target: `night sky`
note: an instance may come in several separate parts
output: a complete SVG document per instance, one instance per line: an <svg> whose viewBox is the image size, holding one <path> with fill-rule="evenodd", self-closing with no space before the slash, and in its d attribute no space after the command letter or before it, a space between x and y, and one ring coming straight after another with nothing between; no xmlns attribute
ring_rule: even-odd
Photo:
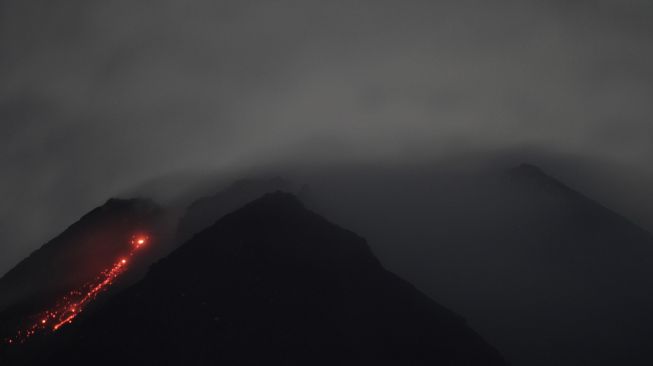
<svg viewBox="0 0 653 366"><path fill-rule="evenodd" d="M4 176L0 184L0 274L107 198L123 195L162 177L192 175L299 161L359 162L405 164L474 151L533 151L590 162L596 174L613 179L614 186L595 189L616 203L635 201L648 213L653 169L648 163L653 151L653 4L646 0L389 1L385 0L338 1L90 0L0 0L0 164ZM589 187L594 177L567 167L567 174Z"/></svg>

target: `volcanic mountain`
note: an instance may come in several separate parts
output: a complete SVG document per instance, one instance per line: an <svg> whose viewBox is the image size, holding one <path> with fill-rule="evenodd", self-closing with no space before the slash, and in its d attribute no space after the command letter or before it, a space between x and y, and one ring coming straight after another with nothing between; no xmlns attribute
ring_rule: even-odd
<svg viewBox="0 0 653 366"><path fill-rule="evenodd" d="M22 261L0 279L0 309L16 303L61 290L79 286L93 279L103 269L111 265L128 248L131 237L136 233L151 231L160 224L162 210L151 201L138 199L123 200L119 199L111 199L103 205L88 213L58 236L44 245Z"/></svg>
<svg viewBox="0 0 653 366"><path fill-rule="evenodd" d="M84 324L69 346L60 350L43 362L50 364L139 365L205 365L209 364L248 365L505 365L500 355L465 324L463 319L433 301L406 282L383 268L362 238L329 222L306 208L292 195L278 192L267 195L224 217L156 264L142 281L114 298Z"/></svg>
<svg viewBox="0 0 653 366"><path fill-rule="evenodd" d="M132 270L139 265L146 268L153 260L153 254L157 252L152 248L143 248L137 258L131 258L130 254L133 249L134 241L137 236L156 238L163 233L164 211L151 201L139 199L122 200L112 199L88 213L58 236L41 247L3 276L0 280L0 343L21 341L33 331L35 326L29 323L38 322L42 330L51 329L69 316L69 309L63 308L67 302L74 303L74 298L82 299L87 291L92 291L82 305L86 304L107 289L118 273L125 272L127 259L134 259L134 263L129 263L128 269ZM110 273L116 263L120 266Z"/></svg>

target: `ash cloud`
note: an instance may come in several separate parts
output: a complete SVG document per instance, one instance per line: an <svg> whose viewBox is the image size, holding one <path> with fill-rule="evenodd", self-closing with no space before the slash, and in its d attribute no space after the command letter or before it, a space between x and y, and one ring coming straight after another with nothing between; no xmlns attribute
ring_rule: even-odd
<svg viewBox="0 0 653 366"><path fill-rule="evenodd" d="M585 157L649 177L652 140L653 52L653 7L647 1L386 1L213 1L73 0L63 4L45 0L1 0L0 7L0 159L4 175L0 190L4 203L0 209L0 273L97 204L144 181L175 172L235 169L281 161L320 159L333 161L412 162L469 150L530 148Z"/></svg>

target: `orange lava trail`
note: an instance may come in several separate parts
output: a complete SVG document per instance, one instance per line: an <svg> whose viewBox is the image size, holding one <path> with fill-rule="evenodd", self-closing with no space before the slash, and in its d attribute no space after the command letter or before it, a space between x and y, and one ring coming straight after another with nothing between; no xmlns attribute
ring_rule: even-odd
<svg viewBox="0 0 653 366"><path fill-rule="evenodd" d="M119 276L127 270L130 258L134 256L148 241L149 237L145 235L139 235L132 238L131 242L132 246L127 255L118 260L110 269L101 272L95 281L84 286L79 290L75 290L71 291L66 295L52 308L44 311L37 316L35 321L27 328L17 331L16 335L4 341L8 344L20 344L26 342L29 338L37 333L53 332L58 330L65 325L72 323L77 316L101 293L111 286Z"/></svg>

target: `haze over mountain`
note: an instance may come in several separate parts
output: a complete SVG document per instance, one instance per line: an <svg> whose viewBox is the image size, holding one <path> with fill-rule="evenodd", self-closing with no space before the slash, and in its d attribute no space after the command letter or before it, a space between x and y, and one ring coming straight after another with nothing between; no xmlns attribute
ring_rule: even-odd
<svg viewBox="0 0 653 366"><path fill-rule="evenodd" d="M0 163L5 178L0 185L0 243L0 274L108 197L120 196L142 182L182 171L214 172L278 163L365 162L378 165L422 163L469 151L528 148L571 157L584 156L601 168L601 177L622 177L608 184L606 196L619 203L626 194L631 208L644 209L649 227L653 228L653 208L641 197L651 197L651 149L653 34L653 3L643 0L402 0L361 0L357 1L285 0L161 0L154 6L145 0L71 0L63 4L45 0L0 0L0 145ZM623 182L633 182L633 188L621 189ZM233 181L249 174L231 176Z"/></svg>

